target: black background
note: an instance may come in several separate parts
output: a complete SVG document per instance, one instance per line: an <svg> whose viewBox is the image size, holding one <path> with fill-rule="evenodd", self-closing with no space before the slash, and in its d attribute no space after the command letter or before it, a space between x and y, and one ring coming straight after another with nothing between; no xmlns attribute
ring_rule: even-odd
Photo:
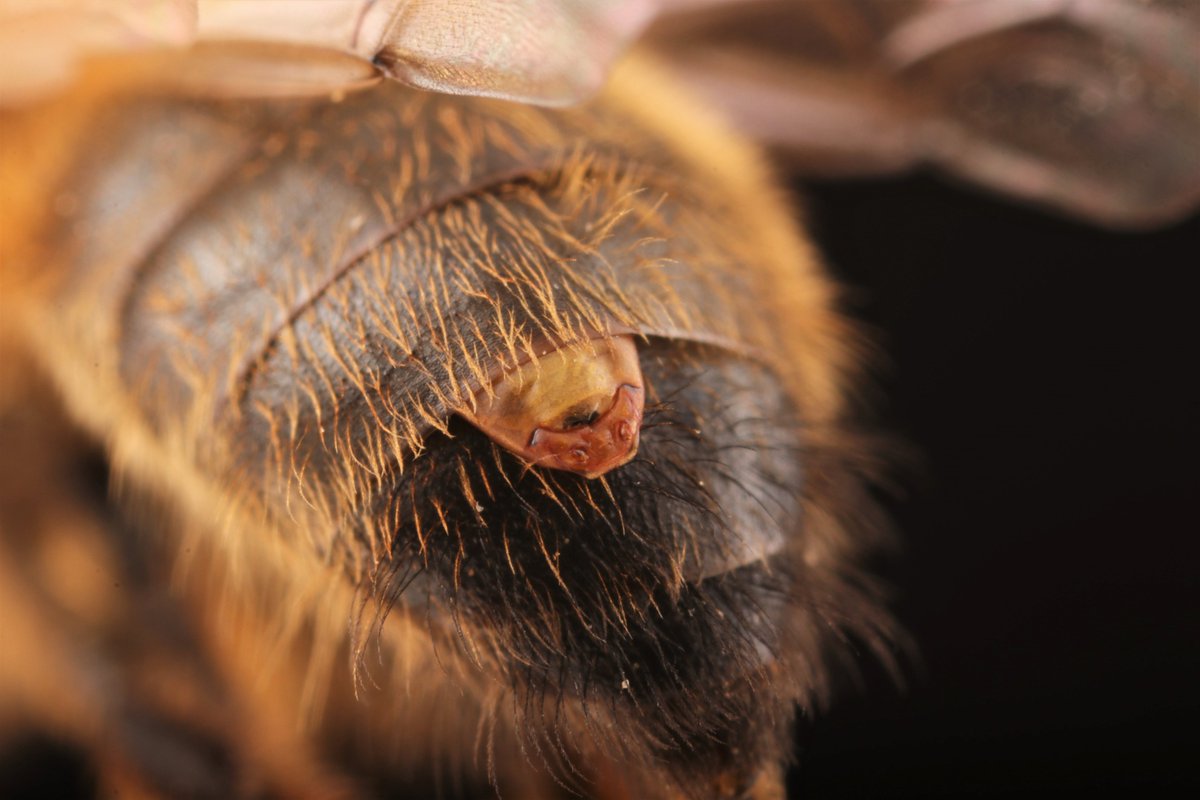
<svg viewBox="0 0 1200 800"><path fill-rule="evenodd" d="M910 662L906 689L897 689L882 671L868 668L862 685L800 729L799 761L788 781L793 797L1000 797L1085 789L1090 794L1164 797L1200 788L1195 716L1200 707L1200 626L1195 513L1199 403L1191 385L1197 357L1193 275L1200 264L1200 217L1147 234L1098 230L931 177L805 186L810 227L837 276L848 285L850 311L870 325L886 356L876 373L875 411L879 424L913 446L919 461L901 470L902 494L885 501L901 535L901 552L877 565L894 588L896 613L916 642L920 660Z"/></svg>

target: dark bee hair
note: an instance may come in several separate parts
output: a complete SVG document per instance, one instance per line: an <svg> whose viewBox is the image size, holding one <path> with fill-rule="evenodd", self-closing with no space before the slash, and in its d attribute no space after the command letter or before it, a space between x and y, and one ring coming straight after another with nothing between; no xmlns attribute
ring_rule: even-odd
<svg viewBox="0 0 1200 800"><path fill-rule="evenodd" d="M495 101L432 96L389 84L339 99L233 102L155 93L124 84L86 116L90 144L57 180L69 201L42 222L36 252L57 270L57 279L31 290L21 318L26 330L51 331L41 349L74 417L102 440L128 497L161 497L178 551L210 553L189 584L199 607L242 603L238 626L211 608L198 614L211 638L306 639L315 664L349 643L361 693L409 687L368 712L418 760L414 694L440 697L438 714L463 720L432 749L469 750L463 731L479 728L486 753L512 746L562 784L585 793L606 762L634 769L625 782L641 795L731 796L778 787L794 708L821 702L856 641L887 658L890 629L877 592L854 564L878 540L863 482L873 459L849 426L844 400L857 357L854 333L833 308L834 293L751 151L659 84L652 67L637 63L598 101L578 111L547 111ZM536 341L565 348L614 331L635 336L647 390L641 445L633 461L595 479L531 467L468 424L459 413L493 376L532 358ZM353 707L326 704L325 742L355 727ZM310 667L304 705L321 706L314 684L338 681ZM489 759L484 771L497 783L515 767ZM696 120L682 138L676 121Z"/></svg>

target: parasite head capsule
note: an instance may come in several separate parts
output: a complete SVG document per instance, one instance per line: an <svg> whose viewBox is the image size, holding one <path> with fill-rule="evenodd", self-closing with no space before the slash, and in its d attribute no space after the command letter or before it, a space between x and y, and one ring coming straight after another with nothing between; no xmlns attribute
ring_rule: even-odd
<svg viewBox="0 0 1200 800"><path fill-rule="evenodd" d="M593 479L630 461L636 455L643 412L644 388L636 347L628 334L605 339L595 339L583 344L554 349L506 373L478 392L474 409L463 414L493 440L532 465L572 471Z"/></svg>

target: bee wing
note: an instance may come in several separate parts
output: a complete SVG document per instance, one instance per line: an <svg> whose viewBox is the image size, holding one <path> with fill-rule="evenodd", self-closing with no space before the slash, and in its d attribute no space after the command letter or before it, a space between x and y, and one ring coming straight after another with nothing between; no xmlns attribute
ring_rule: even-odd
<svg viewBox="0 0 1200 800"><path fill-rule="evenodd" d="M20 104L67 85L75 76L79 60L88 55L186 45L194 40L196 27L195 0L27 0L0 0L0 106Z"/></svg>
<svg viewBox="0 0 1200 800"><path fill-rule="evenodd" d="M749 134L789 155L800 171L819 175L888 172L928 163L1008 193L1117 227L1156 224L1181 216L1200 203L1200 7L1169 0L507 0L60 0L5 0L0 9L0 103L17 101L69 80L75 61L90 54L196 43L186 61L165 59L160 71L201 90L238 95L325 93L387 76L427 89L562 106L585 98L600 85L612 61L659 9L663 12L650 37L697 88L727 110Z"/></svg>
<svg viewBox="0 0 1200 800"><path fill-rule="evenodd" d="M672 0L650 36L670 53L680 72L752 135L787 154L801 172L817 175L888 172L931 163L983 185L1115 227L1159 224L1188 213L1200 203L1200 5L1160 0L763 0Z"/></svg>
<svg viewBox="0 0 1200 800"><path fill-rule="evenodd" d="M489 0L412 0L399 6L387 25L376 60L386 74L419 87L443 92L485 95L550 105L564 105L580 101L600 89L612 61L650 20L655 10L656 0L512 0L504 4Z"/></svg>
<svg viewBox="0 0 1200 800"><path fill-rule="evenodd" d="M583 100L601 86L611 62L653 16L655 0L312 0L7 0L0 7L0 91L9 103L41 94L69 81L80 58L96 54L196 44L182 78L192 87L219 93L249 95L318 94L387 76L422 88L449 93L482 95L547 105L565 105ZM163 61L162 70L181 69L178 61Z"/></svg>

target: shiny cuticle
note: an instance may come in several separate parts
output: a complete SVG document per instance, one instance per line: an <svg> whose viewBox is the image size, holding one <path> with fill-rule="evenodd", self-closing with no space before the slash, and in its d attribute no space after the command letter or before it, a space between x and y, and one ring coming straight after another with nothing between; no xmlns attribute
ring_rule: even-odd
<svg viewBox="0 0 1200 800"><path fill-rule="evenodd" d="M630 335L618 335L555 348L502 375L476 394L474 407L461 413L496 442L533 466L571 471L594 479L630 461L636 455L644 404L644 386L636 347Z"/></svg>

